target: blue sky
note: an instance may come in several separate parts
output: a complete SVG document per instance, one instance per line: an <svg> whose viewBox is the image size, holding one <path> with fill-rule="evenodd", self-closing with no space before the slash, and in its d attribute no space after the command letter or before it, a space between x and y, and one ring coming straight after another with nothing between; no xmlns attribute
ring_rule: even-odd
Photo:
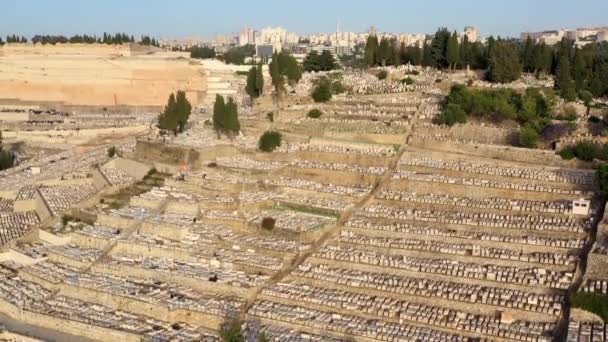
<svg viewBox="0 0 608 342"><path fill-rule="evenodd" d="M159 37L200 36L211 38L219 33L233 33L246 26L261 28L269 25L282 26L289 30L301 33L330 32L335 31L339 19L343 31L364 31L373 23L380 31L432 33L440 26L461 31L465 25L476 25L484 36L491 34L518 36L521 31L592 26L608 26L608 0L414 0L258 0L254 1L234 0L4 0L0 10L0 36L15 33L30 36L37 33L61 34L68 35L79 33L99 34L103 32L125 32L136 35L149 34Z"/></svg>

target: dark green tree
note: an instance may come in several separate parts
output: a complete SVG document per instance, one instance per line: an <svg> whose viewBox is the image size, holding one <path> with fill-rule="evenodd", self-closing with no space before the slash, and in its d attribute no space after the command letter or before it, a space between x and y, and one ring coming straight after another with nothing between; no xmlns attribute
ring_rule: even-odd
<svg viewBox="0 0 608 342"><path fill-rule="evenodd" d="M459 50L460 54L460 61L464 66L471 65L472 60L471 59L471 44L469 43L468 36L466 35L465 34L462 40L462 43Z"/></svg>
<svg viewBox="0 0 608 342"><path fill-rule="evenodd" d="M246 91L252 100L261 96L263 92L263 77L262 75L261 80L257 79L260 77L260 72L257 68L261 68L261 65L257 66L252 66L248 73L246 84Z"/></svg>
<svg viewBox="0 0 608 342"><path fill-rule="evenodd" d="M565 55L561 57L559 62L557 66L555 84L556 88L559 90L560 94L565 100L570 102L576 100L577 95L571 75L571 70L569 58Z"/></svg>
<svg viewBox="0 0 608 342"><path fill-rule="evenodd" d="M158 126L161 130L172 131L177 134L178 124L179 120L177 112L177 105L175 96L172 92L169 97L167 104L165 107L163 112L159 115L158 122Z"/></svg>
<svg viewBox="0 0 608 342"><path fill-rule="evenodd" d="M317 51L313 50L306 56L303 62L303 65L304 71L309 72L318 72L322 70L321 67L320 57Z"/></svg>
<svg viewBox="0 0 608 342"><path fill-rule="evenodd" d="M446 51L446 59L450 69L454 69L460 62L460 52L457 33L456 34L455 30L449 39Z"/></svg>
<svg viewBox="0 0 608 342"><path fill-rule="evenodd" d="M260 138L258 143L258 147L261 151L266 152L272 152L277 148L281 146L282 139L282 135L276 131L266 131Z"/></svg>
<svg viewBox="0 0 608 342"><path fill-rule="evenodd" d="M537 132L533 127L528 126L524 126L520 131L519 136L519 140L520 146L528 148L534 148L537 146L539 134Z"/></svg>
<svg viewBox="0 0 608 342"><path fill-rule="evenodd" d="M330 100L332 96L331 87L331 81L325 77L322 77L318 82L313 91L311 95L315 102L326 102Z"/></svg>
<svg viewBox="0 0 608 342"><path fill-rule="evenodd" d="M422 66L428 67L432 67L435 66L433 56L432 50L431 46L426 43L426 40L423 45L422 61L421 62Z"/></svg>
<svg viewBox="0 0 608 342"><path fill-rule="evenodd" d="M447 51L448 45L451 35L447 28L440 28L435 34L431 44L431 54L433 62L432 66L439 68L446 68L449 64L447 57Z"/></svg>
<svg viewBox="0 0 608 342"><path fill-rule="evenodd" d="M233 98L229 97L225 110L226 115L225 120L225 128L226 132L230 133L235 135L239 133L240 129L240 124L238 116L238 110L237 105Z"/></svg>
<svg viewBox="0 0 608 342"><path fill-rule="evenodd" d="M219 133L225 129L226 125L226 107L225 102L223 96L216 94L216 99L214 105L213 116L212 118L214 130Z"/></svg>
<svg viewBox="0 0 608 342"><path fill-rule="evenodd" d="M608 163L604 163L599 166L599 167L596 174L597 181L599 188L601 192L604 196L608 194ZM604 319L608 319L608 309L605 309Z"/></svg>
<svg viewBox="0 0 608 342"><path fill-rule="evenodd" d="M334 70L338 68L338 64L333 55L330 51L325 50L320 54L319 59L320 72L321 71L329 71Z"/></svg>
<svg viewBox="0 0 608 342"><path fill-rule="evenodd" d="M388 38L382 38L379 45L377 54L376 55L376 64L380 65L385 66L389 63L392 55L392 51L390 42Z"/></svg>
<svg viewBox="0 0 608 342"><path fill-rule="evenodd" d="M378 57L377 58L379 43L378 45L378 40L377 36L373 35L370 35L367 39L365 49L365 53L364 58L367 66L372 66L376 65Z"/></svg>
<svg viewBox="0 0 608 342"><path fill-rule="evenodd" d="M521 75L521 71L522 67L519 59L519 55L516 48L512 43L504 41L497 41L492 49L488 75L489 80L500 83L508 83L517 80Z"/></svg>

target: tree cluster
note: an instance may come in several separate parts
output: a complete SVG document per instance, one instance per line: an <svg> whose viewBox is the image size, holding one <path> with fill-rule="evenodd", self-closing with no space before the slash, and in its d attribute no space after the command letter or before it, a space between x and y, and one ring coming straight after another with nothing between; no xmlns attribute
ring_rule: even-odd
<svg viewBox="0 0 608 342"><path fill-rule="evenodd" d="M449 125L466 122L469 117L475 117L480 120L486 120L496 122L504 120L516 120L522 127L519 138L519 144L524 147L535 147L539 137L550 124L552 112L555 100L553 94L534 88L530 88L522 95L510 89L490 90L472 90L462 85L454 85L446 99L446 105L444 110L438 118L438 123Z"/></svg>
<svg viewBox="0 0 608 342"><path fill-rule="evenodd" d="M317 51L311 51L305 58L303 62L303 67L304 71L309 72L330 71L340 68L332 53L326 50L320 53L319 55Z"/></svg>
<svg viewBox="0 0 608 342"><path fill-rule="evenodd" d="M163 111L159 116L158 121L158 128L167 131L171 131L175 134L183 132L191 113L192 107L185 94L183 91L179 91L175 94L172 93L169 97L168 102Z"/></svg>
<svg viewBox="0 0 608 342"><path fill-rule="evenodd" d="M589 104L589 96L594 97L608 96L608 43L596 44L590 44L580 48L575 47L572 41L565 38L558 44L553 49L552 67L551 71L555 77L555 86L565 100L569 101L573 101L579 98ZM548 56L547 58L547 66L548 68Z"/></svg>
<svg viewBox="0 0 608 342"><path fill-rule="evenodd" d="M22 36L20 37L14 34L12 35L7 35L6 38L6 43L27 43L28 41L26 37ZM1 42L1 38L0 40Z"/></svg>
<svg viewBox="0 0 608 342"><path fill-rule="evenodd" d="M216 54L215 49L210 47L204 46L194 46L189 49L190 55L191 58L202 59L206 59L215 58Z"/></svg>
<svg viewBox="0 0 608 342"><path fill-rule="evenodd" d="M241 46L234 47L228 50L220 56L217 57L222 60L226 63L236 65L241 65L245 64L245 59L248 57L253 57L256 53L254 45L247 45Z"/></svg>
<svg viewBox="0 0 608 342"><path fill-rule="evenodd" d="M240 129L240 123L238 117L238 110L237 105L233 98L229 97L226 103L222 95L217 94L213 112L213 125L214 129L218 134L223 133L231 136L239 133Z"/></svg>
<svg viewBox="0 0 608 342"><path fill-rule="evenodd" d="M152 46L159 47L159 43L158 42L155 38L149 36L143 35L145 36L142 36L139 42L142 45L148 46ZM133 37L131 37L131 42L135 42L133 40Z"/></svg>
<svg viewBox="0 0 608 342"><path fill-rule="evenodd" d="M247 75L246 87L246 91L252 100L259 97L263 94L264 82L263 71L263 67L261 63L259 65L251 67Z"/></svg>
<svg viewBox="0 0 608 342"><path fill-rule="evenodd" d="M596 159L604 161L608 161L608 144L599 144L585 141L581 141L572 146L568 146L562 149L559 154L562 158L567 160L576 158L576 159L587 162L590 162Z"/></svg>
<svg viewBox="0 0 608 342"><path fill-rule="evenodd" d="M135 39L132 35L130 36L125 33L119 33L111 34L104 32L102 37L98 37L95 35L81 35L79 34L68 37L61 35L36 35L32 37L31 42L35 44L39 43L44 45L49 44L55 45L59 43L62 44L70 43L91 44L97 43L102 44L114 45L132 43L136 43ZM142 36L138 43L142 45L155 46L159 46L157 40L148 36Z"/></svg>
<svg viewBox="0 0 608 342"><path fill-rule="evenodd" d="M285 83L286 81L293 85L301 80L302 74L302 68L295 58L290 53L284 50L280 53L274 53L272 56L272 60L269 66L271 80L277 94L281 94L284 90Z"/></svg>
<svg viewBox="0 0 608 342"><path fill-rule="evenodd" d="M110 44L108 45L116 44L131 43L135 43L135 40L133 36L130 36L125 33L117 33L113 35L112 35L108 33L104 32L101 43L106 44ZM143 38L145 37L142 37L142 44L145 45L153 45L151 44L143 44Z"/></svg>

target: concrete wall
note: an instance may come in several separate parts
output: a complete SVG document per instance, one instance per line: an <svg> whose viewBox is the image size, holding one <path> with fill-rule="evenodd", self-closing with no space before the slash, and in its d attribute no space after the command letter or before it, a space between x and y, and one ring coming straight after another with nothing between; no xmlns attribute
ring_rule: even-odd
<svg viewBox="0 0 608 342"><path fill-rule="evenodd" d="M24 323L46 328L78 336L82 336L99 341L113 341L140 342L140 336L126 332L108 329L83 323L23 310L0 298L0 312Z"/></svg>
<svg viewBox="0 0 608 342"><path fill-rule="evenodd" d="M553 166L575 168L581 166L574 161L565 161L552 151L529 149L507 146L466 143L461 143L453 140L445 141L436 140L432 139L428 140L413 136L408 140L411 146L432 150L477 156L482 157L500 159L510 161L538 164L543 164Z"/></svg>
<svg viewBox="0 0 608 342"><path fill-rule="evenodd" d="M132 177L138 180L143 179L152 167L146 164L129 159L121 158L114 158L107 163L107 166L116 168L123 171Z"/></svg>
<svg viewBox="0 0 608 342"><path fill-rule="evenodd" d="M40 220L40 221L44 221L49 218L53 216L51 210L42 196L38 190L37 190L34 197L35 205L35 210Z"/></svg>

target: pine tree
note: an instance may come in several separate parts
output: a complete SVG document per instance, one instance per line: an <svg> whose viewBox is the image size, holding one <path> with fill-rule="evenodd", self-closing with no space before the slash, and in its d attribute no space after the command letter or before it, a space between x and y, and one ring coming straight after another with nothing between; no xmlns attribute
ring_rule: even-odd
<svg viewBox="0 0 608 342"><path fill-rule="evenodd" d="M321 67L321 63L319 54L315 51L313 49L305 58L303 64L304 70L308 72L317 72L322 70Z"/></svg>
<svg viewBox="0 0 608 342"><path fill-rule="evenodd" d="M324 50L319 56L319 70L322 71L330 71L338 68L337 62L336 61L333 55L330 51Z"/></svg>

